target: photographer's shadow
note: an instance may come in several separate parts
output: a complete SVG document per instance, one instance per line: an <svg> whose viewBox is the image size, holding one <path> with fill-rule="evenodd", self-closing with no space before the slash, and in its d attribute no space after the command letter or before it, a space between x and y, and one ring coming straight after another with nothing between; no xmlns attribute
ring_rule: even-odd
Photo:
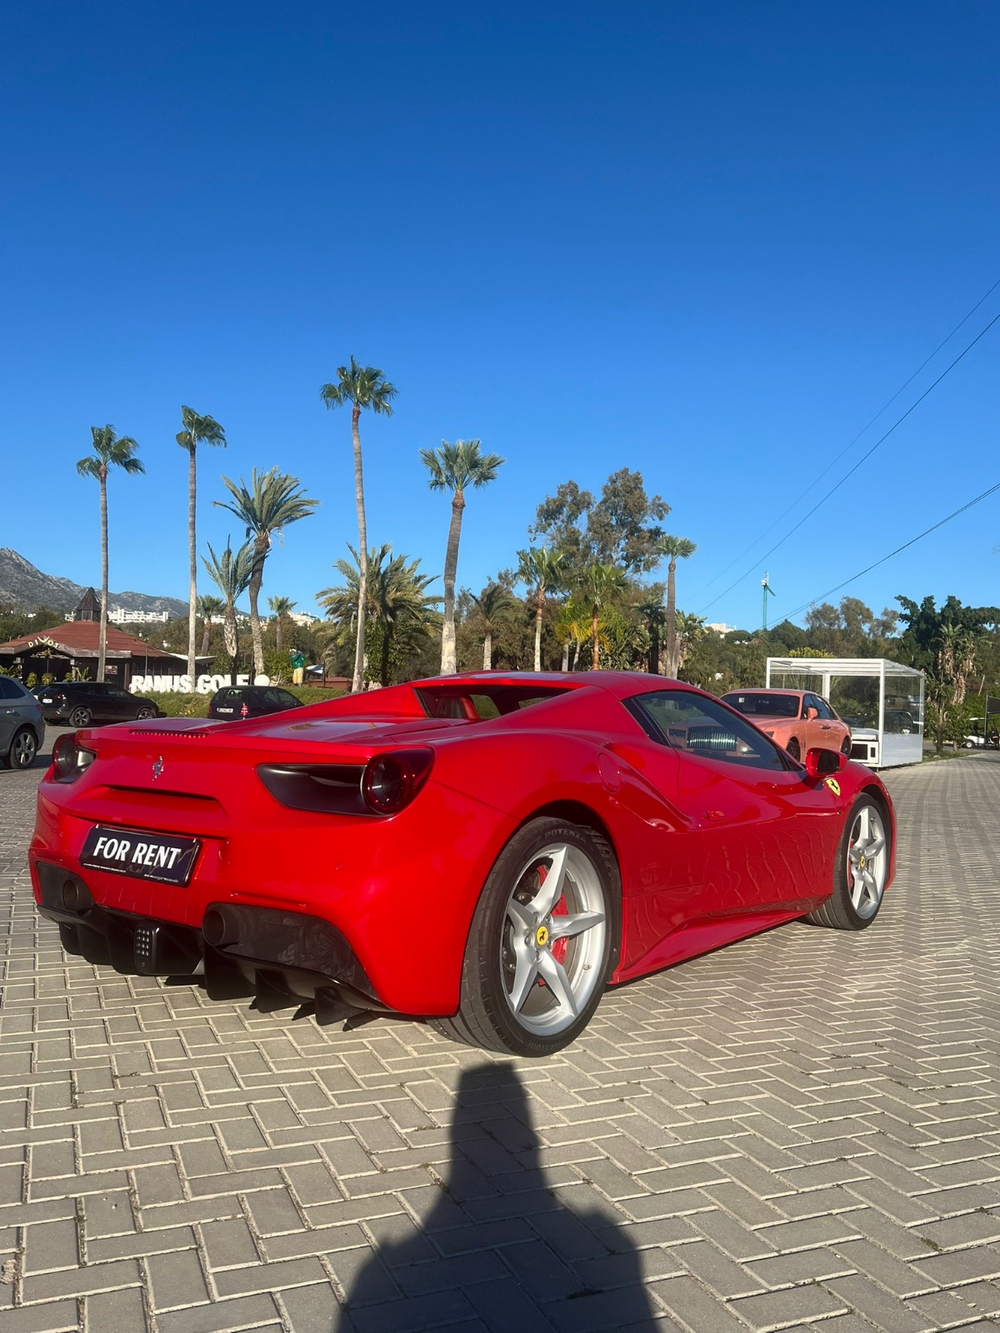
<svg viewBox="0 0 1000 1333"><path fill-rule="evenodd" d="M530 1119L526 1094L513 1065L500 1063L462 1071L451 1129L451 1159L440 1197L413 1237L383 1246L367 1260L350 1285L337 1333L364 1333L371 1326L418 1330L456 1322L464 1330L515 1333L568 1326L650 1333L657 1327L635 1249L616 1225L611 1214L571 1209L552 1189L538 1160L538 1143ZM393 1320L392 1301L399 1301L398 1318Z"/></svg>

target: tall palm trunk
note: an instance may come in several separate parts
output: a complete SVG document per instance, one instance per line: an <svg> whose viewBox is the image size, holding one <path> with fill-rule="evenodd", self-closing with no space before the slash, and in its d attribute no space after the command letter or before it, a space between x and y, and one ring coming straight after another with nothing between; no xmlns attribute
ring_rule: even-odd
<svg viewBox="0 0 1000 1333"><path fill-rule="evenodd" d="M569 670L570 658L570 641L567 639L562 648L562 655L561 668L564 673Z"/></svg>
<svg viewBox="0 0 1000 1333"><path fill-rule="evenodd" d="M534 652L534 672L541 672L541 642L544 607L544 587L540 583L536 593L535 631Z"/></svg>
<svg viewBox="0 0 1000 1333"><path fill-rule="evenodd" d="M666 673L668 677L676 678L678 670L678 650L676 626L675 584L676 559L672 558L668 565L667 591L666 598Z"/></svg>
<svg viewBox="0 0 1000 1333"><path fill-rule="evenodd" d="M443 578L444 588L444 608L442 632L441 674L456 674L455 609L455 587L462 520L465 504L463 490L456 489L453 496Z"/></svg>
<svg viewBox="0 0 1000 1333"><path fill-rule="evenodd" d="M101 603L99 627L99 646L97 670L97 681L101 682L105 681L107 640L109 580L107 484L107 467L103 466L100 472L101 554Z"/></svg>
<svg viewBox="0 0 1000 1333"><path fill-rule="evenodd" d="M593 604L591 617L593 642L592 651L592 669L596 671L599 667L599 608L597 604Z"/></svg>
<svg viewBox="0 0 1000 1333"><path fill-rule="evenodd" d="M189 688L193 691L195 687L196 662L197 562L196 533L196 448L193 443L189 450L189 611L187 661L187 670L190 680Z"/></svg>
<svg viewBox="0 0 1000 1333"><path fill-rule="evenodd" d="M223 630L226 653L230 658L231 671L235 671L238 646L237 626L235 604L230 599L226 606Z"/></svg>
<svg viewBox="0 0 1000 1333"><path fill-rule="evenodd" d="M368 565L367 535L364 499L361 443L359 430L360 408L355 402L352 409L352 436L354 459L356 502L359 534L359 575L356 648L352 687L353 692L363 691L365 682L365 634L367 603Z"/></svg>
<svg viewBox="0 0 1000 1333"><path fill-rule="evenodd" d="M262 549L262 539L258 537L255 546L255 556L253 568L248 587L248 594L250 606L254 669L254 675L262 675L264 671L264 660L262 634L258 606L258 597L262 583L263 569L268 547L265 538Z"/></svg>
<svg viewBox="0 0 1000 1333"><path fill-rule="evenodd" d="M203 629L201 651L202 657L207 656L209 648L211 625L211 618L206 615L203 621Z"/></svg>
<svg viewBox="0 0 1000 1333"><path fill-rule="evenodd" d="M276 624L275 635L276 651L279 655L282 650L282 617L280 613L276 617Z"/></svg>
<svg viewBox="0 0 1000 1333"><path fill-rule="evenodd" d="M483 653L483 670L487 671L492 669L492 627L487 625L484 636Z"/></svg>

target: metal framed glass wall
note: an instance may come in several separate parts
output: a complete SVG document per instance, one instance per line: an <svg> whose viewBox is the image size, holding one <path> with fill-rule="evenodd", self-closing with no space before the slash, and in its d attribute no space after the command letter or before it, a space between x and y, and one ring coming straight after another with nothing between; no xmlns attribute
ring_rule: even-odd
<svg viewBox="0 0 1000 1333"><path fill-rule="evenodd" d="M921 762L923 755L924 709L924 672L885 659L767 658L767 687L811 690L826 697L838 713L851 726L857 752L851 754L876 768Z"/></svg>

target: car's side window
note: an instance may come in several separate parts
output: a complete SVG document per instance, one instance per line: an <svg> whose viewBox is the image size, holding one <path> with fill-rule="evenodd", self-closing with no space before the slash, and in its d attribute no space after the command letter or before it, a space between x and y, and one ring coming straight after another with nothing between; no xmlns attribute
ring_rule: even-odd
<svg viewBox="0 0 1000 1333"><path fill-rule="evenodd" d="M686 691L667 690L635 696L624 702L652 739L692 755L738 764L747 767L781 770L787 769L792 764L774 744L750 723L714 700Z"/></svg>
<svg viewBox="0 0 1000 1333"><path fill-rule="evenodd" d="M830 706L820 696L815 696L815 705L818 710L819 717L824 720L833 720L835 716Z"/></svg>
<svg viewBox="0 0 1000 1333"><path fill-rule="evenodd" d="M14 682L11 678L0 676L0 699L12 699L21 697L20 691L16 687Z"/></svg>

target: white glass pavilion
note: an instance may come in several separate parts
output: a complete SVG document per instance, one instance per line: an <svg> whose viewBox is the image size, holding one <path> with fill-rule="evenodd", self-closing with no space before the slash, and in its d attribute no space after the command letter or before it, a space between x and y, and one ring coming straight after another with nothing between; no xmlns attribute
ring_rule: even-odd
<svg viewBox="0 0 1000 1333"><path fill-rule="evenodd" d="M852 728L853 739L852 756L873 767L883 768L920 762L923 756L924 710L924 672L885 659L789 658L767 658L767 687L811 690L825 697Z"/></svg>

